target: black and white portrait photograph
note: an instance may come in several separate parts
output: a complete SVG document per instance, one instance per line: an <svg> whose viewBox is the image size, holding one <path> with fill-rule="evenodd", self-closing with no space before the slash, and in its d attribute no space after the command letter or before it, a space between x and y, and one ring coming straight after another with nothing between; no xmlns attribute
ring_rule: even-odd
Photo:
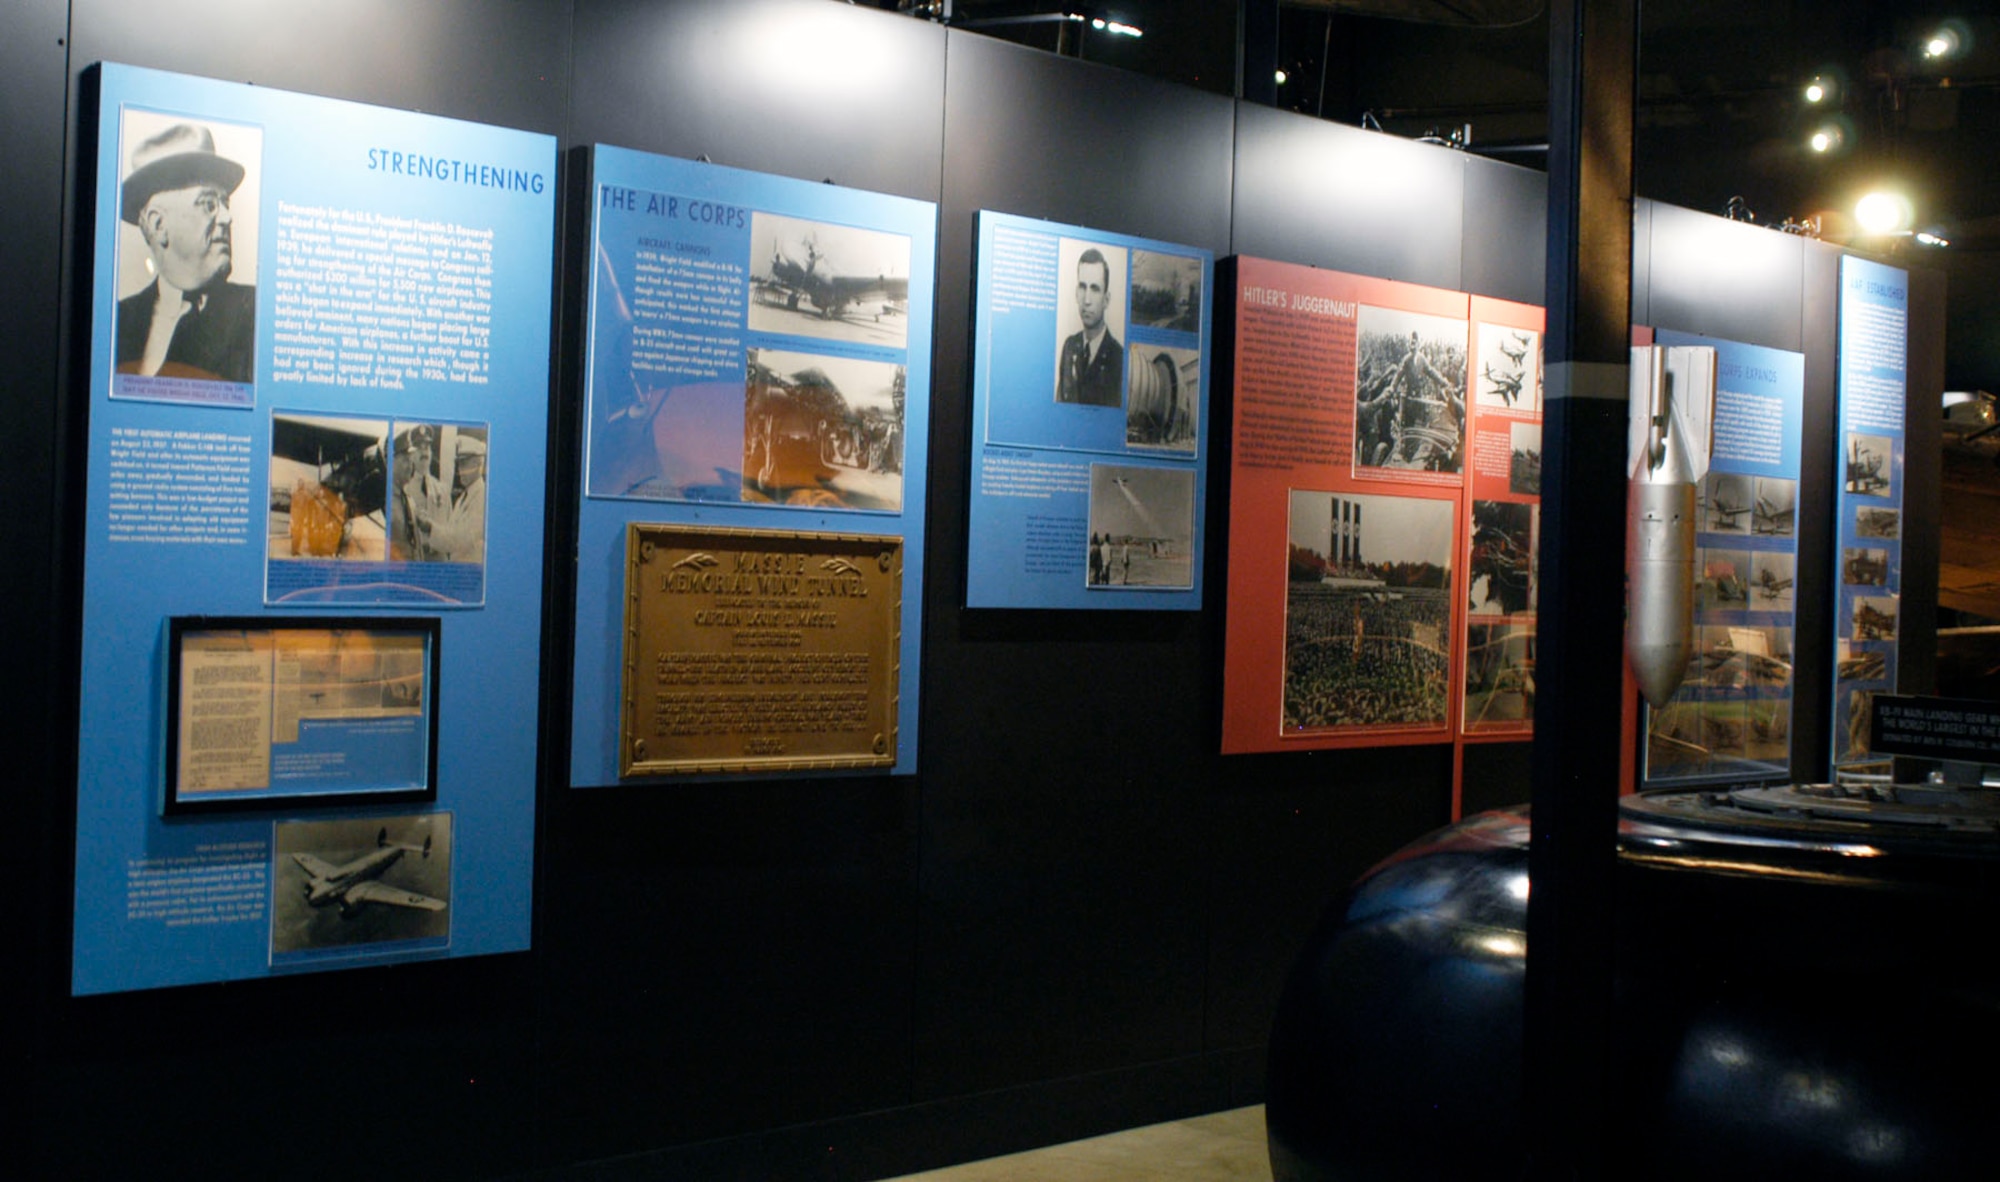
<svg viewBox="0 0 2000 1182"><path fill-rule="evenodd" d="M1843 470L1844 488L1849 494L1889 497L1892 485L1893 442L1889 437L1849 432L1845 438Z"/></svg>
<svg viewBox="0 0 2000 1182"><path fill-rule="evenodd" d="M1526 503L1474 500L1468 571L1468 614L1509 616L1527 613L1532 607L1533 576L1535 569L1534 505Z"/></svg>
<svg viewBox="0 0 2000 1182"><path fill-rule="evenodd" d="M1448 722L1451 578L1455 507L1451 500L1337 493L1295 488L1289 491L1282 725L1286 732L1356 726L1443 726Z"/></svg>
<svg viewBox="0 0 2000 1182"><path fill-rule="evenodd" d="M1478 368L1474 384L1479 405L1495 409L1534 413L1541 410L1542 386L1540 332L1481 322L1477 327L1478 350L1477 354Z"/></svg>
<svg viewBox="0 0 2000 1182"><path fill-rule="evenodd" d="M1891 540L1899 538L1900 522L1900 510L1868 506L1859 506L1856 510L1856 535L1861 538Z"/></svg>
<svg viewBox="0 0 2000 1182"><path fill-rule="evenodd" d="M1796 528L1797 504L1797 481L1770 477L1757 477L1754 482L1753 492L1755 499L1752 515L1752 533L1762 536L1794 537Z"/></svg>
<svg viewBox="0 0 2000 1182"><path fill-rule="evenodd" d="M126 107L121 114L115 371L120 374L247 384L255 381L255 322L262 131L259 127Z"/></svg>
<svg viewBox="0 0 2000 1182"><path fill-rule="evenodd" d="M1107 464L1091 464L1088 517L1089 539L1085 565L1087 585L1093 589L1185 589L1192 586L1195 481L1192 469Z"/></svg>
<svg viewBox="0 0 2000 1182"><path fill-rule="evenodd" d="M1698 528L1707 532L1745 534L1750 532L1752 504L1752 478L1746 475L1710 471L1701 487L1701 515Z"/></svg>
<svg viewBox="0 0 2000 1182"><path fill-rule="evenodd" d="M1056 298L1057 322L1057 378L1054 396L1056 403L1098 407L1121 407L1125 372L1126 248L1065 237L1059 239Z"/></svg>
<svg viewBox="0 0 2000 1182"><path fill-rule="evenodd" d="M483 562L485 557L489 430L484 424L412 423L397 421L392 444L392 468L389 519L391 557L398 560L437 562Z"/></svg>
<svg viewBox="0 0 2000 1182"><path fill-rule="evenodd" d="M1509 425L1510 452L1509 469L1509 491L1518 495L1539 496L1541 489L1542 445L1542 427L1538 421L1516 421Z"/></svg>
<svg viewBox="0 0 2000 1182"><path fill-rule="evenodd" d="M745 501L819 508L894 510L902 505L905 392L905 367L877 360L754 348L747 350L742 491Z"/></svg>
<svg viewBox="0 0 2000 1182"><path fill-rule="evenodd" d="M1739 611L1749 608L1750 555L1747 550L1702 547L1698 552L1697 587L1697 610L1702 612Z"/></svg>
<svg viewBox="0 0 2000 1182"><path fill-rule="evenodd" d="M272 416L272 441L269 474L268 556L273 559L319 558L382 561L387 553L388 468L385 453L390 424L385 420L276 413Z"/></svg>
<svg viewBox="0 0 2000 1182"><path fill-rule="evenodd" d="M369 946L416 940L448 942L452 888L452 816L448 811L377 817L282 821L275 826L271 951L273 957L346 948L365 953Z"/></svg>
<svg viewBox="0 0 2000 1182"><path fill-rule="evenodd" d="M1196 257L1136 249L1131 254L1131 317L1134 325L1190 333L1199 333L1203 298L1201 260Z"/></svg>
<svg viewBox="0 0 2000 1182"><path fill-rule="evenodd" d="M1126 443L1131 446L1193 455L1196 450L1201 391L1201 362L1199 350L1135 344L1129 351L1129 388L1126 402L1127 418Z"/></svg>
<svg viewBox="0 0 2000 1182"><path fill-rule="evenodd" d="M1355 403L1355 475L1365 475L1370 468L1452 473L1462 471L1465 410L1467 324L1464 320L1362 305L1357 312Z"/></svg>
<svg viewBox="0 0 2000 1182"><path fill-rule="evenodd" d="M751 279L747 321L749 330L790 334L907 348L911 245L905 235L757 212L751 218Z"/></svg>
<svg viewBox="0 0 2000 1182"><path fill-rule="evenodd" d="M1773 551L1757 551L1752 553L1750 606L1752 610L1788 612L1794 610L1795 556L1789 552Z"/></svg>

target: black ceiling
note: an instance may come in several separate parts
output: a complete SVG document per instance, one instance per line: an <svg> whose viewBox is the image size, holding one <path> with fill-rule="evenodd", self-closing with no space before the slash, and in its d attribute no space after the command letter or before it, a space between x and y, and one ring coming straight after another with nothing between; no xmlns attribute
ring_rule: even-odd
<svg viewBox="0 0 2000 1182"><path fill-rule="evenodd" d="M1897 184L1911 196L1918 228L1936 228L1953 244L1939 251L1921 248L1908 238L1869 244L1914 264L1945 267L1950 276L1949 385L2000 390L2000 191L1992 182L2000 156L2000 20L1994 0L1946 5L1875 0L1655 0L1642 4L1636 170L1641 195L1718 214L1735 198L1766 225L1818 215L1825 238L1847 241L1854 200L1871 185ZM1538 168L1546 135L1547 7L1532 0L1316 0L1312 5L1282 5L1278 15L1279 106L1349 124L1371 117L1392 135L1449 137L1469 126L1471 149ZM1238 90L1239 4L1234 0L954 0L951 21L959 26L1220 93ZM1138 39L1063 21L987 23L1062 10L1137 25ZM1923 40L1949 21L1962 42L1960 52L1940 62L1923 57ZM1841 146L1822 155L1806 147L1811 131L1830 122L1840 130ZM1803 85L1817 75L1835 84L1829 102L1806 104ZM1439 24L1455 12L1462 19L1511 21L1500 25ZM1422 21L1365 14L1383 10L1424 16Z"/></svg>

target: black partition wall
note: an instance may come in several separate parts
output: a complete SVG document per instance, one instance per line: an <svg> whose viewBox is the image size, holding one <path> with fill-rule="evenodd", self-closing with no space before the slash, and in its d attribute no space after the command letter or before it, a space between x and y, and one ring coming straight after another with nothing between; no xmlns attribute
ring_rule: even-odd
<svg viewBox="0 0 2000 1182"><path fill-rule="evenodd" d="M1259 1100L1268 1017L1296 944L1347 880L1404 842L1451 819L1450 747L1217 756L1229 390L1217 369L1205 610L1195 614L964 611L974 213L986 209L1539 303L1544 196L1538 173L1219 98L885 13L815 0L520 0L508 3L18 0L0 12L11 232L0 244L14 282L1 296L17 342L5 402L7 744L24 785L2 873L18 931L5 1040L34 1095L16 1158L35 1176L309 1176L404 1167L432 1176L868 1178ZM67 985L76 736L78 397L70 370L86 329L74 312L82 71L106 59L554 133L572 171L584 145L604 143L936 201L940 218L922 736L918 775L579 788L565 782L583 212L567 188L553 356L550 516L534 950L523 954L72 1000ZM1830 405L1834 249L1671 209L1642 207L1635 319L1806 352L1810 409ZM1526 799L1527 746L1489 743L1466 751L1467 810ZM1906 577L1913 606L1935 568L1935 473L1913 459ZM1941 286L1922 281L1912 308L1912 405L1941 371ZM1802 706L1828 677L1801 659L1797 768L1810 773L1826 724ZM1809 409L1807 481L1832 481L1832 427ZM1827 628L1827 605L1801 577L1799 631ZM1829 538L1801 537L1800 572L1829 569ZM1905 661L1920 662L1923 633L1906 624Z"/></svg>

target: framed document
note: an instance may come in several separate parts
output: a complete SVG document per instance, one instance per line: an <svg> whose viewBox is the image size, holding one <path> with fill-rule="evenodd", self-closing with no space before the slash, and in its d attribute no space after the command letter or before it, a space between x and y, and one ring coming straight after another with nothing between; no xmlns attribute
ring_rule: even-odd
<svg viewBox="0 0 2000 1182"><path fill-rule="evenodd" d="M440 621L436 619L174 617L169 622L164 811L170 814L266 807L295 807L298 803L423 802L435 800Z"/></svg>

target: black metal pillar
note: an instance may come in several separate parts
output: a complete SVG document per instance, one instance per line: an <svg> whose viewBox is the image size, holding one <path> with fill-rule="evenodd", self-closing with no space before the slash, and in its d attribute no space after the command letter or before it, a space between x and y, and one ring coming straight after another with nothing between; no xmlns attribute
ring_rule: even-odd
<svg viewBox="0 0 2000 1182"><path fill-rule="evenodd" d="M1525 1037L1529 1144L1534 1178L1584 1179L1610 1176L1610 1127L1615 1105L1611 1055L1612 930L1618 778L1623 737L1621 713L1627 380L1629 368L1633 142L1637 0L1553 0L1550 15L1551 62L1545 410L1538 640Z"/></svg>
<svg viewBox="0 0 2000 1182"><path fill-rule="evenodd" d="M1236 97L1267 106L1275 106L1277 99L1276 71L1278 62L1279 0L1242 0L1239 6L1239 46Z"/></svg>

